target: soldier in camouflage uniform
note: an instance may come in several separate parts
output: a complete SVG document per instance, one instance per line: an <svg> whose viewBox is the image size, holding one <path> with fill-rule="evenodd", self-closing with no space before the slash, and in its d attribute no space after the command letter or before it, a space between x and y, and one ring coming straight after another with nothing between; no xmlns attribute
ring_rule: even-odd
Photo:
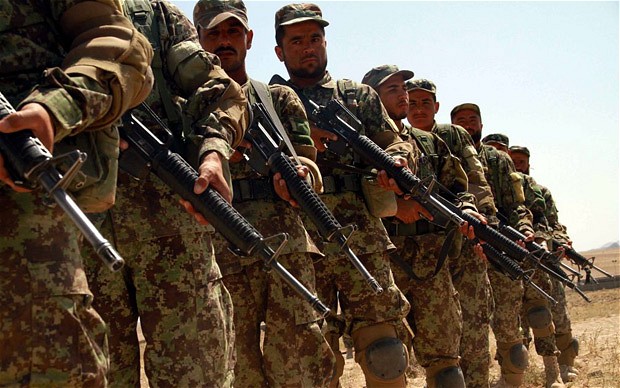
<svg viewBox="0 0 620 388"><path fill-rule="evenodd" d="M521 325L526 327L529 333L529 322L544 322L533 329L536 352L543 357L547 386L555 388L564 387L561 383L556 357L559 353L555 344L555 333L549 301L543 297L531 287L524 287L523 302L521 313ZM533 219L534 241L546 247L546 241L548 237L548 223L546 219L546 203L538 184L530 176L518 172L521 177L526 207L531 211ZM482 139L482 143L493 147L503 152L508 152L509 140L505 134L491 134ZM548 294L551 294L551 282L548 274L541 270L536 270L531 277L532 281ZM536 267L528 262L522 266L527 270L532 270Z"/></svg>
<svg viewBox="0 0 620 388"><path fill-rule="evenodd" d="M151 90L152 75L148 66L152 53L147 40L135 30L115 1L10 1L0 3L0 38L3 48L0 54L0 90L19 111L0 120L0 132L6 133L29 128L51 152L69 138L109 138L113 151L100 157L99 162L116 159L118 150L118 132L110 126L128 109L140 103ZM106 374L109 362L104 322L92 306L93 296L87 283L78 246L79 231L59 207L49 205L50 199L39 190L30 192L15 188L0 159L0 179L5 183L0 187L1 219L0 257L0 297L3 307L0 312L0 386L93 387L106 385ZM113 191L99 193L113 201ZM109 175L112 184L117 177L114 169ZM109 206L109 201L90 205Z"/></svg>
<svg viewBox="0 0 620 388"><path fill-rule="evenodd" d="M573 337L570 318L566 301L565 290L565 286L557 279L551 277L551 295L558 303L551 307L555 329L555 337L556 345L560 353L558 360L562 380L566 383L574 380L578 376L578 371L574 366L575 361L578 351L578 343L577 339ZM550 191L546 186L538 185L545 200L545 215L549 229L547 238L553 238L561 242L570 246L572 242L567 234L566 227L559 222L558 213L556 206ZM510 155L518 171L529 176L529 164L530 152L528 148L519 146L510 146ZM529 330L525 332L528 334Z"/></svg>
<svg viewBox="0 0 620 388"><path fill-rule="evenodd" d="M526 208L521 177L516 172L510 158L507 154L492 147L481 144L482 123L479 106L471 103L457 105L451 112L452 123L463 126L469 133L474 141L485 170L487 180L490 184L498 213L502 215L508 224L528 236L533 235L532 218L531 212ZM519 312L522 304L523 286L522 281L514 281L494 269L489 269L488 274L492 289L494 304L491 326L494 332L497 344L497 352L496 357L501 365L501 375L500 386L518 386L522 384L525 370L528 364L527 350L523 344L519 321Z"/></svg>
<svg viewBox="0 0 620 388"><path fill-rule="evenodd" d="M218 262L223 271L224 281L232 295L234 307L237 363L235 370L235 385L240 387L293 386L321 387L329 384L335 365L335 359L319 325L320 316L275 273L265 271L262 258L258 256L240 258L229 251L226 242L219 238L215 245ZM260 87L270 99L262 104L272 104L294 145L296 154L315 160L316 152L310 134L310 128L302 103L294 92L286 86L268 85L250 79L246 71L245 58L252 43L253 31L249 28L246 8L242 0L200 0L195 6L193 16L203 48L219 56L224 70L241 85L251 103L259 102L256 88ZM278 259L298 280L313 292L315 283L313 260L320 253L306 232L298 210L276 195L281 180L279 174L272 178L260 175L237 153L230 164L234 190L233 204L265 237L286 231L290 237ZM264 341L261 352L261 322L265 323ZM250 143L244 140L244 147L251 147Z"/></svg>
<svg viewBox="0 0 620 388"><path fill-rule="evenodd" d="M366 181L365 172L366 165L348 147L339 152L326 149L325 142L338 140L334 134L311 124L313 141L319 152L317 159L322 174L325 189L322 199L342 225L357 224L358 229L349 240L349 245L384 290L381 294L376 295L336 243L320 244L319 248L327 257L315 263L318 297L335 311L338 300L347 326L339 329L332 319L326 335L340 363L332 384L336 385L343 371L344 361L338 347L338 341L343 331L350 334L354 344L356 361L362 367L368 387L405 387L404 373L408 363L406 349L402 341L406 336L406 324L404 320L410 308L409 304L394 282L389 262L388 251L394 248L380 219L370 214L360 187ZM289 4L278 10L275 17L276 39L276 54L286 67L293 83L303 95L323 106L334 98L343 102L362 121L359 131L384 148L391 144L402 144L405 154L411 154L411 148L399 138L397 129L391 124L377 94L370 87L347 80L335 81L326 70L327 58L324 27L328 25L318 6L311 4ZM384 192L393 196L383 181L381 187L376 185L378 193ZM313 237L318 234L309 223L305 223ZM391 209L395 211L395 200ZM385 179L385 172L379 172Z"/></svg>
<svg viewBox="0 0 620 388"><path fill-rule="evenodd" d="M417 211L411 202L398 197L396 216L383 221L392 241L400 250L391 253L392 269L397 286L407 297L411 305L408 321L414 333L413 347L417 361L425 368L427 387L465 387L464 378L459 366L459 349L462 321L460 304L445 260L456 258L460 254L462 239L452 231L451 237L447 237L446 229L426 220L411 221L410 213ZM458 198L462 209L475 210L473 195L467 193L467 177L458 159L451 154L446 144L435 134L420 130L402 122L409 110L409 101L405 81L413 77L413 72L390 65L384 65L371 69L361 82L375 88L390 117L400 131L400 137L414 144L414 148L418 150L416 175L421 179L436 179L454 195ZM442 253L443 244L449 244L450 250Z"/></svg>
<svg viewBox="0 0 620 388"><path fill-rule="evenodd" d="M462 313L463 326L460 344L460 365L465 377L466 386L474 388L488 388L489 384L490 351L489 346L489 328L492 300L487 272L486 260L482 260L474 253L473 244L466 240L463 244L460 255L448 261L453 284L457 291ZM491 190L485 177L483 167L479 159L471 137L464 128L451 124L438 124L435 120L435 116L439 109L439 103L436 96L436 85L428 79L416 79L407 82L409 101L408 122L418 129L438 135L447 145L453 155L459 158L468 178L468 191L475 195L478 210L492 223L496 221L496 211Z"/></svg>
<svg viewBox="0 0 620 388"><path fill-rule="evenodd" d="M178 205L179 197L162 182L148 171L137 179L126 171L119 174L118 204L106 213L102 228L107 235L114 236L116 245L127 262L122 274L110 274L92 261L91 281L99 297L97 306L110 326L111 382L119 386L140 386L140 356L136 326L139 319L146 342L144 357L146 375L153 386L231 386L234 378L234 338L231 297L222 282L220 270L216 263L212 241L212 229L199 224ZM239 85L230 79L220 67L217 57L202 50L192 23L177 7L165 1L134 2L125 1L126 10L136 25L140 25L158 51L153 63L156 82L154 90L146 102L173 132L175 140L173 147L188 161L202 161L198 169L200 176L193 189L197 193L203 192L208 184L230 200L231 193L222 171L222 165L242 138L247 124L246 101ZM152 117L137 108L133 113L156 134L161 134L161 129ZM149 16L153 17L151 25L143 24Z"/></svg>

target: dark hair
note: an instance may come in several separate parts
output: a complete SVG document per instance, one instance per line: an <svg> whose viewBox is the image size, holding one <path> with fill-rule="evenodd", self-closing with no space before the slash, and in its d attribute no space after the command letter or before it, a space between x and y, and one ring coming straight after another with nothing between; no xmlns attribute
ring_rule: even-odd
<svg viewBox="0 0 620 388"><path fill-rule="evenodd" d="M279 26L276 30L275 38L278 47L282 47L282 42L284 35L284 27L286 26ZM325 37L325 30L324 26L323 26L318 23L317 23L320 27L321 31Z"/></svg>

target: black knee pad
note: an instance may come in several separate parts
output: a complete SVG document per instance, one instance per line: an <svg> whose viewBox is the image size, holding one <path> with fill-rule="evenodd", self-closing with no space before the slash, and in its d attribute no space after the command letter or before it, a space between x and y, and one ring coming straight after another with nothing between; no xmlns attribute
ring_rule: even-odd
<svg viewBox="0 0 620 388"><path fill-rule="evenodd" d="M552 322L552 316L551 312L547 307L543 306L537 306L532 308L527 311L527 318L530 325L532 329L543 329L549 326Z"/></svg>
<svg viewBox="0 0 620 388"><path fill-rule="evenodd" d="M435 376L435 388L464 388L466 387L463 374L461 368L457 366L450 366L439 371Z"/></svg>
<svg viewBox="0 0 620 388"><path fill-rule="evenodd" d="M384 337L373 342L365 349L365 360L368 371L380 381L386 381L393 380L403 375L408 365L408 357L404 345L400 339L391 337Z"/></svg>

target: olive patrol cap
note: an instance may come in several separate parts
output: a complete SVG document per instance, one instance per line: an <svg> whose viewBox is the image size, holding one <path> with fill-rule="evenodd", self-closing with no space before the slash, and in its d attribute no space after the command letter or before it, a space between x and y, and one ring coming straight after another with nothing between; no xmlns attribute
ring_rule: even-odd
<svg viewBox="0 0 620 388"><path fill-rule="evenodd" d="M413 77L414 73L409 70L401 70L395 65L380 65L382 66L375 67L366 73L362 79L362 83L370 86L376 90L380 85L386 81L392 76L398 74L402 76L405 81Z"/></svg>
<svg viewBox="0 0 620 388"><path fill-rule="evenodd" d="M194 8L193 13L194 24L203 28L208 29L213 28L225 20L232 17L240 21L247 31L249 30L247 14L247 10L242 0L198 0Z"/></svg>
<svg viewBox="0 0 620 388"><path fill-rule="evenodd" d="M278 10L275 15L275 29L277 30L279 27L307 21L315 21L324 27L330 24L322 18L322 13L320 9L316 4L308 3L298 3L296 4L290 4L283 7Z"/></svg>
<svg viewBox="0 0 620 388"><path fill-rule="evenodd" d="M471 110L477 113L480 118L481 116L480 109L477 104L471 103L464 103L459 105L458 105L452 109L451 114L450 112L451 119L453 119L457 112L461 111L462 110Z"/></svg>

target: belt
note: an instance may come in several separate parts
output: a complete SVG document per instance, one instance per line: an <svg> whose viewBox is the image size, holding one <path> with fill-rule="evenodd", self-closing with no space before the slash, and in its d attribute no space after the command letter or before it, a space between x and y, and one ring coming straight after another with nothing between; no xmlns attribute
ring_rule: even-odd
<svg viewBox="0 0 620 388"><path fill-rule="evenodd" d="M435 225L425 220L420 220L410 224L400 223L395 223L388 220L383 220L384 225L387 231L389 236L407 236L422 235L432 233L443 232L446 230L443 228Z"/></svg>
<svg viewBox="0 0 620 388"><path fill-rule="evenodd" d="M241 179L233 180L233 202L241 202L260 199L274 199L276 195L271 180L268 178L261 178L257 179Z"/></svg>
<svg viewBox="0 0 620 388"><path fill-rule="evenodd" d="M322 176L323 186L323 194L328 194L345 192L349 191L356 192L361 192L360 175L358 174L345 174L341 175L328 175Z"/></svg>

